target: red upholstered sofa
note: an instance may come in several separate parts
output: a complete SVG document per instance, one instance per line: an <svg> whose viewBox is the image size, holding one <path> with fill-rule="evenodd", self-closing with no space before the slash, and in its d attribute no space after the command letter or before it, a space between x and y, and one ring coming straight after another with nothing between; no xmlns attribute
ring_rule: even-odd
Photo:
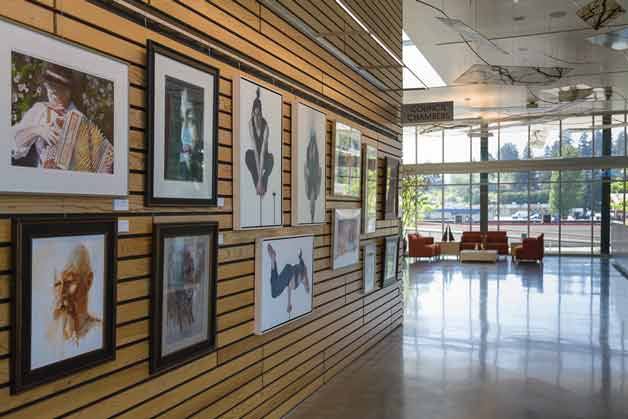
<svg viewBox="0 0 628 419"><path fill-rule="evenodd" d="M499 255L508 255L509 251L507 232L503 231L493 231L485 233L485 248L489 250L497 250Z"/></svg>
<svg viewBox="0 0 628 419"><path fill-rule="evenodd" d="M499 255L508 255L509 249L507 233L503 231L492 231L487 233L477 232L463 232L461 240L461 250L472 250L476 248L476 244L479 249L497 250Z"/></svg>
<svg viewBox="0 0 628 419"><path fill-rule="evenodd" d="M535 238L528 238L524 239L521 245L515 247L513 254L513 259L518 262L521 261L535 261L542 262L544 255L544 233Z"/></svg>
<svg viewBox="0 0 628 419"><path fill-rule="evenodd" d="M440 247L436 244L434 244L434 239L431 237L424 237L418 234L408 234L408 242L409 250L408 255L411 257L425 257L434 259L440 257Z"/></svg>
<svg viewBox="0 0 628 419"><path fill-rule="evenodd" d="M461 247L460 245L461 250L472 250L476 248L476 247L481 248L484 241L484 234L480 232L463 232L461 239Z"/></svg>

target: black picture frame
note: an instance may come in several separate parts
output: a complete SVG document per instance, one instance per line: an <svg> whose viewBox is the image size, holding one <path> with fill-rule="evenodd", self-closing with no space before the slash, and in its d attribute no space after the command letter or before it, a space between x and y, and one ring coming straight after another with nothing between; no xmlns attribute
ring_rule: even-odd
<svg viewBox="0 0 628 419"><path fill-rule="evenodd" d="M12 283L12 293L13 297L12 310L13 325L11 336L11 372L10 393L15 394L115 359L116 331L116 268L117 246L117 223L115 218L95 217L28 217L24 216L13 219L13 231L15 279ZM101 348L43 366L35 369L31 369L32 320L31 316L32 300L32 244L34 239L57 237L64 237L105 234L105 251L103 279L103 343Z"/></svg>
<svg viewBox="0 0 628 419"><path fill-rule="evenodd" d="M399 194L400 160L392 157L386 156L385 161L385 192L384 197L385 219L395 219L399 218ZM394 188L393 192L393 203L388 199L391 187Z"/></svg>
<svg viewBox="0 0 628 419"><path fill-rule="evenodd" d="M147 161L147 173L145 179L145 206L185 206L189 207L208 206L216 206L217 202L218 170L218 126L219 104L219 85L220 73L218 69L189 57L149 39L147 43L147 85L146 96L147 110L146 115ZM155 94L157 94L155 87L155 54L166 56L173 60L213 76L213 98L206 98L212 101L213 105L212 126L210 132L203 135L211 135L214 140L212 146L212 177L211 181L212 196L205 198L180 198L155 196L154 185L155 162L157 157L155 153L155 114L156 110L155 103Z"/></svg>
<svg viewBox="0 0 628 419"><path fill-rule="evenodd" d="M382 288L385 288L396 283L398 280L399 244L399 236L389 236L385 238L384 247L384 256L382 268ZM389 254L388 249L388 243L393 241L396 243L394 257L394 276L387 278L386 275L386 266L388 258L394 256Z"/></svg>
<svg viewBox="0 0 628 419"><path fill-rule="evenodd" d="M219 231L217 222L196 222L192 223L165 223L155 224L153 230L153 271L151 288L150 329L150 373L154 374L173 369L200 358L215 351L216 335L217 326L216 315L218 237ZM163 356L162 345L162 327L164 315L163 289L165 282L163 268L165 239L172 237L199 236L206 234L210 237L209 243L212 248L208 253L209 265L208 303L209 308L207 325L209 329L206 340L178 350Z"/></svg>

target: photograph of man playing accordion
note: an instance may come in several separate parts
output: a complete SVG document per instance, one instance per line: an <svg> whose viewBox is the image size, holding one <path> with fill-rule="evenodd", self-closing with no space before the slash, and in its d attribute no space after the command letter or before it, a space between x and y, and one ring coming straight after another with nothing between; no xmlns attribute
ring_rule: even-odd
<svg viewBox="0 0 628 419"><path fill-rule="evenodd" d="M14 73L12 87L13 103L14 107L12 133L13 144L12 151L12 165L48 169L113 174L114 153L113 142L103 132L103 121L112 125L113 103L113 82L88 75L62 66L13 52ZM92 109L98 109L97 116L102 121L95 121L86 110L90 105ZM24 106L27 97L34 103L30 106ZM16 114L15 106L21 106L24 110Z"/></svg>

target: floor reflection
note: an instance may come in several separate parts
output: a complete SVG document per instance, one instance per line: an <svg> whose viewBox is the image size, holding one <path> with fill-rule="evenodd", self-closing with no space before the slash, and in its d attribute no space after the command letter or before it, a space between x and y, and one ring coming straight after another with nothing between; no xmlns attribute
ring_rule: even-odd
<svg viewBox="0 0 628 419"><path fill-rule="evenodd" d="M295 417L524 418L628 418L628 389L626 385L626 325L628 321L628 281L604 259L548 257L543 265L525 264L516 265L504 260L495 265L460 264L454 261L409 263L405 270L404 289L405 317L403 330L394 334L318 392L293 413Z"/></svg>

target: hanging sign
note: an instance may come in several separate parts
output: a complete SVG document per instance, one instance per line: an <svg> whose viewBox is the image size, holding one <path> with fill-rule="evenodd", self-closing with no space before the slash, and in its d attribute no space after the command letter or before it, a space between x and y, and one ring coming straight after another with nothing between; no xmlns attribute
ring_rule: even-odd
<svg viewBox="0 0 628 419"><path fill-rule="evenodd" d="M429 122L444 121L452 121L454 118L454 101L447 101L445 102L417 103L411 104L404 104L402 107L402 124L405 125L417 124Z"/></svg>

